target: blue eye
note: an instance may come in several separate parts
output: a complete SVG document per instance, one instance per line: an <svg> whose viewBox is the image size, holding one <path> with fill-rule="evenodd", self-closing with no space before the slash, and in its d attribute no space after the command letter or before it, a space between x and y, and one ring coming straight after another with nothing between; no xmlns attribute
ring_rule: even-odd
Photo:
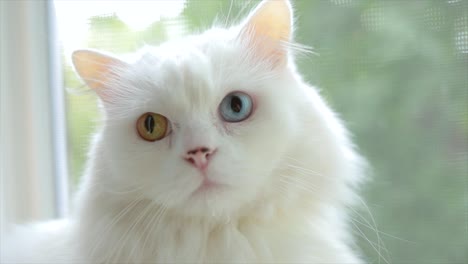
<svg viewBox="0 0 468 264"><path fill-rule="evenodd" d="M253 104L252 100L250 96L244 93L240 92L234 92L227 95L222 101L219 107L220 114L225 121L230 122L239 122L244 120L248 118L252 112Z"/></svg>

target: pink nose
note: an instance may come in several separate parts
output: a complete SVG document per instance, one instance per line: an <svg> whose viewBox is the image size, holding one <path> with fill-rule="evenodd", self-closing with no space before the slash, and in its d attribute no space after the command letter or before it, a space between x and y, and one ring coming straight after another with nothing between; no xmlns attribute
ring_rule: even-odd
<svg viewBox="0 0 468 264"><path fill-rule="evenodd" d="M210 156L212 156L214 153L216 151L206 147L201 147L188 151L184 157L184 159L200 170L204 170L208 165Z"/></svg>

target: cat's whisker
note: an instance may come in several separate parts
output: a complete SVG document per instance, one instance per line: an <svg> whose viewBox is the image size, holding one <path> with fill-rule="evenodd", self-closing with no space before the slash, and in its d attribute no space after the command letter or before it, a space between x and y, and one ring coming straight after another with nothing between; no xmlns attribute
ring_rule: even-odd
<svg viewBox="0 0 468 264"><path fill-rule="evenodd" d="M351 217L349 219L373 231L377 232L382 235L386 236L393 239L399 240L399 241L413 244L417 244L417 242L408 240L391 234L381 231L377 230L372 226L355 218ZM384 250L388 251L388 250L384 248ZM360 217L362 217L361 215Z"/></svg>
<svg viewBox="0 0 468 264"><path fill-rule="evenodd" d="M146 187L142 185L142 186L137 187L133 189L127 190L118 190L116 191L107 189L103 189L103 191L110 194L119 195L130 194L141 191Z"/></svg>
<svg viewBox="0 0 468 264"><path fill-rule="evenodd" d="M129 203L121 210L119 212L113 219L106 227L102 234L99 238L94 244L93 248L90 253L90 256L95 256L96 252L96 251L106 236L107 233L110 232L115 224L119 222L121 218L122 218L130 212L142 199L144 195L143 192L142 194Z"/></svg>
<svg viewBox="0 0 468 264"><path fill-rule="evenodd" d="M368 238L368 237L364 235L357 230L356 229L356 228L352 230L352 233L357 236L367 241L365 241L374 247L377 248L379 247L378 243L374 242L370 240L367 240ZM378 258L380 257L378 256L377 256ZM388 253L387 251L386 253Z"/></svg>
<svg viewBox="0 0 468 264"><path fill-rule="evenodd" d="M319 176L324 177L326 176L322 173L312 170L310 168L306 168L311 166L305 166L308 164L303 164L305 163L297 159L287 156L285 158L290 160L298 164L289 163L291 162L284 163L284 165L290 168L296 169L302 171L308 172L315 176ZM333 180L335 179L330 179Z"/></svg>
<svg viewBox="0 0 468 264"><path fill-rule="evenodd" d="M278 179L280 182L285 184L290 188L285 188L285 194L289 194L290 191L291 193L291 186L295 190L303 191L304 192L309 195L311 195L317 200L322 201L322 199L318 194L318 189L314 186L313 186L309 183L299 181L294 178L289 176L281 175L281 178ZM311 201L306 200L305 202L309 205L314 206L315 204Z"/></svg>
<svg viewBox="0 0 468 264"><path fill-rule="evenodd" d="M148 216L143 217L141 220L141 230L140 228L141 233L137 233L138 235L137 239L133 242L133 246L131 250L128 254L128 263L129 261L130 263L133 258L136 249L141 246L141 240L144 235L149 236L148 230L149 226L151 223L150 219L151 219L161 211L161 208L159 207L151 201L149 201L148 210L149 210L148 215ZM146 219L146 223L145 225L145 221Z"/></svg>
<svg viewBox="0 0 468 264"><path fill-rule="evenodd" d="M234 0L230 0L229 6L228 13L224 22L224 26L223 24L224 27L228 27L230 21L230 17L233 5Z"/></svg>
<svg viewBox="0 0 468 264"><path fill-rule="evenodd" d="M289 188L293 187L294 190L303 192L302 195L304 195L304 193L308 195L311 195L315 197L318 197L317 190L316 188L305 185L299 182L290 180L285 180L283 179L279 181L289 186Z"/></svg>
<svg viewBox="0 0 468 264"><path fill-rule="evenodd" d="M313 48L314 47L309 46L294 42L288 41L283 41L282 44L285 48L292 52L295 56L302 55L307 55L311 54L316 56L320 55L314 51Z"/></svg>
<svg viewBox="0 0 468 264"><path fill-rule="evenodd" d="M371 218L372 224L363 216L353 208L350 206L346 207L351 210L364 220L367 224L367 226L373 230L376 234L377 239L377 243L373 243L370 239L366 237L364 233L360 230L359 230L362 234L366 241L370 243L379 255L379 259L382 254L382 250L389 252L380 236L381 231L378 230L376 225L375 220L371 214ZM315 186L311 186L311 183L304 180L300 179L300 177L296 177L286 174L280 175L283 177L280 181L287 184L291 185L300 190L305 191L314 196L318 201L323 199L318 195L316 191ZM369 214L371 213L369 208L365 205ZM386 258L383 258L387 264L388 262ZM360 200L361 202L365 202L361 199ZM310 203L307 200L306 203ZM377 245L375 248L374 244ZM311 206L313 204L310 202Z"/></svg>
<svg viewBox="0 0 468 264"><path fill-rule="evenodd" d="M237 14L232 20L232 21L238 23L236 22L240 21L242 16L244 16L247 10L252 7L252 0L246 0ZM230 22L229 24L227 24L229 27Z"/></svg>
<svg viewBox="0 0 468 264"><path fill-rule="evenodd" d="M143 184L137 185L133 188L123 189L111 189L107 187L105 187L105 183L103 182L96 181L86 187L91 188L96 188L96 187L101 191L105 192L106 193L117 195L122 195L135 193L141 191L145 189L145 187Z"/></svg>
<svg viewBox="0 0 468 264"><path fill-rule="evenodd" d="M292 164L284 164L283 166L294 171L294 172L299 174L303 176L319 177L319 178L330 182L335 183L341 184L343 182L339 180L332 177L328 177L322 173L318 172L308 169L307 168Z"/></svg>
<svg viewBox="0 0 468 264"><path fill-rule="evenodd" d="M146 215L151 211L153 204L147 200L148 204L144 205L144 209L140 210L140 213L136 215L136 216L133 221L129 226L125 232L124 231L118 240L117 243L119 246L114 248L114 252L110 251L109 252L111 256L110 257L114 256L118 260L115 262L118 262L119 257L122 252L124 252L124 248L127 244L132 235L132 232L135 228ZM111 259L113 258L109 258L107 259Z"/></svg>
<svg viewBox="0 0 468 264"><path fill-rule="evenodd" d="M294 169L298 171L306 172L310 174L311 175L324 177L324 175L323 174L316 171L314 171L305 167L300 166L289 163L290 164L285 164L286 167Z"/></svg>
<svg viewBox="0 0 468 264"><path fill-rule="evenodd" d="M378 242L379 248L382 247L388 252L388 250L384 242L380 236L380 232L378 228L375 220L369 208L362 198L358 197L356 198L359 200L366 210L371 219L371 222L370 222L355 209L349 205L348 208L360 217L370 226L372 226L374 231L375 231Z"/></svg>
<svg viewBox="0 0 468 264"><path fill-rule="evenodd" d="M357 237L364 239L371 247L376 253L377 251L377 262L380 263L382 259L381 258L381 257L376 249L378 246L378 244L369 240L368 237L363 234L357 230L353 229L351 233ZM369 260L369 263L374 263L374 260ZM390 263L389 261L388 263Z"/></svg>
<svg viewBox="0 0 468 264"><path fill-rule="evenodd" d="M297 181L297 178L295 178L289 175L288 175L283 179L281 181L287 184L292 184L295 188L299 188L300 190L304 190L312 194L316 199L321 200L323 200L319 197L317 193L312 190L307 188L307 182L303 182ZM359 227L352 223L361 235L371 246L377 253L379 257L379 262L380 264L380 259L384 259L385 263L389 263L389 262L386 258L382 256L382 241L379 237L377 243L372 242L359 228ZM305 200L307 201L301 201L313 206L313 202ZM383 250L388 253L388 251L385 246L384 248L383 246ZM284 194L284 192L279 189L280 193ZM373 230L377 230L377 235L379 231L375 228L373 228ZM359 215L366 221L368 221L363 218L363 216ZM286 175L281 175L284 176Z"/></svg>
<svg viewBox="0 0 468 264"><path fill-rule="evenodd" d="M377 242L372 242L370 238L367 236L365 234L362 230L359 230L359 232L362 232L360 236L366 240L369 244L372 244L373 249L377 248L377 250L375 250L379 255L382 254L382 250L384 251L388 259L390 259L389 251L388 250L383 243L383 241L379 238L378 237ZM357 228L358 228L356 224L357 223L375 232L376 236L377 236L382 233L371 226L365 224L361 222L356 220L355 218L351 217L350 219L352 224Z"/></svg>
<svg viewBox="0 0 468 264"><path fill-rule="evenodd" d="M169 199L168 198L161 198L157 200L159 201L157 204L150 201L153 205L154 212L152 212L151 216L147 217L148 220L146 225L142 228L142 232L135 243L134 247L133 247L131 253L130 251L129 258L131 259L137 246L141 246L140 247L143 251L147 242L150 236L156 232L162 219L164 218L167 210L166 201ZM143 244L140 245L140 242L144 235L144 238Z"/></svg>
<svg viewBox="0 0 468 264"><path fill-rule="evenodd" d="M306 180L299 176L295 175L294 176L289 174L282 174L280 175L282 179L285 179L293 183L296 183L301 185L301 187L303 186L312 188L312 189L316 190L319 188L311 182Z"/></svg>
<svg viewBox="0 0 468 264"><path fill-rule="evenodd" d="M146 156L150 155L154 149L154 146L142 146L141 148L140 146L138 151L128 151L127 154L131 154L121 158L115 157L113 158L113 162L116 162L125 161L131 164L135 164L136 163L131 161L137 161L141 159ZM97 172L106 172L106 169L102 168L104 169L96 169Z"/></svg>
<svg viewBox="0 0 468 264"><path fill-rule="evenodd" d="M373 215L370 209L367 204L361 197L357 196L357 199L365 209L369 216L370 216L371 222L375 229L376 233L379 243L381 243L384 248L386 249L385 243L382 240L378 231L377 224ZM349 207L350 209L356 213L358 212L354 209L355 208ZM361 215L360 215L362 219L366 219Z"/></svg>
<svg viewBox="0 0 468 264"><path fill-rule="evenodd" d="M370 210L363 200L359 197L356 198L364 205L371 218L373 229L376 233L377 238L378 242L379 250L378 252L380 253L380 247L386 248L384 249L387 250L384 243L379 234L375 220L370 211ZM312 173L314 176L318 175L323 177L323 175L315 173L315 172L305 169L300 168L302 167L291 165L290 166L303 172ZM308 182L299 180L299 177L289 177L289 179L294 181L299 182L302 184L308 184ZM353 208L350 205L348 208L353 211L357 214L368 223L369 227L372 224L370 223L361 215ZM333 181L337 181L335 179L329 178L325 178ZM295 162L299 162L299 161L292 158L291 159L297 161ZM369 241L371 240L365 239Z"/></svg>
<svg viewBox="0 0 468 264"><path fill-rule="evenodd" d="M316 178L316 176L323 178L323 177L327 178L329 177L326 177L322 174L317 172L305 169L302 168L294 165L288 164L282 166L284 173L282 174L285 174L291 177L308 179L308 180Z"/></svg>
<svg viewBox="0 0 468 264"><path fill-rule="evenodd" d="M142 249L145 250L148 240L151 235L156 233L156 232L159 228L163 218L165 217L167 211L167 207L163 205L165 203L162 203L155 214L154 213L145 229L145 230L149 228L148 232L143 232L147 234L146 235L144 240L141 246Z"/></svg>
<svg viewBox="0 0 468 264"><path fill-rule="evenodd" d="M377 247L373 245L375 244L374 243L370 241L361 229L353 222L350 223L357 229L357 230L362 236L376 252L378 255L379 256L378 263L381 263L381 260L388 264L391 263L382 255L381 248L381 244L379 243L377 243Z"/></svg>

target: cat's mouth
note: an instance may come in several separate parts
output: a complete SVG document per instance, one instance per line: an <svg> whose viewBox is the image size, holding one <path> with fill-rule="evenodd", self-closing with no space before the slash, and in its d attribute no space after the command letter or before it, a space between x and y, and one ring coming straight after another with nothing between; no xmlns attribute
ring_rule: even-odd
<svg viewBox="0 0 468 264"><path fill-rule="evenodd" d="M226 188L226 185L214 181L206 177L204 177L203 180L199 186L192 194L193 196L211 192L215 191L219 191Z"/></svg>

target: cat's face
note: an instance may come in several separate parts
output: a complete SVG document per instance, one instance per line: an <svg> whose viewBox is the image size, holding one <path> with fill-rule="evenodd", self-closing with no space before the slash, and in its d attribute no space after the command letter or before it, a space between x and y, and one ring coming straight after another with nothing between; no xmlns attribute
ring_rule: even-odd
<svg viewBox="0 0 468 264"><path fill-rule="evenodd" d="M255 200L272 182L271 176L286 153L289 146L297 134L298 126L296 105L298 94L295 90L297 83L288 67L287 50L279 42L290 37L290 8L285 0L286 5L269 7L267 14L262 14L265 4L257 9L242 28L235 28L228 30L215 29L177 43L170 43L144 51L141 57L133 63L114 63L114 73L102 86L96 87L102 99L106 115L104 129L101 135L102 152L112 176L108 181L111 185L142 188L143 195L155 202L190 215L229 215ZM276 27L258 23L273 23L274 17L265 22L264 15L271 16L271 8L276 8L281 21L288 24L289 31L276 34L263 32L267 26L270 31ZM283 24L276 30L284 30Z"/></svg>
<svg viewBox="0 0 468 264"><path fill-rule="evenodd" d="M147 53L120 76L119 85L128 92L125 96L114 96L114 101L108 105L106 126L103 134L107 155L121 183L131 187L136 183L144 185L147 196L170 207L180 207L187 211L206 214L206 210L216 213L233 210L252 200L267 183L269 177L295 133L295 114L292 106L294 93L286 69L263 70L249 70L250 65L243 61L243 48L237 44L219 43L215 44L207 42L187 49L178 49L172 54L163 47ZM137 120L146 113L154 113L164 116L167 121L165 136L153 142L145 140L138 132ZM158 116L150 117L146 115L139 121L143 122L142 133L158 124Z"/></svg>

